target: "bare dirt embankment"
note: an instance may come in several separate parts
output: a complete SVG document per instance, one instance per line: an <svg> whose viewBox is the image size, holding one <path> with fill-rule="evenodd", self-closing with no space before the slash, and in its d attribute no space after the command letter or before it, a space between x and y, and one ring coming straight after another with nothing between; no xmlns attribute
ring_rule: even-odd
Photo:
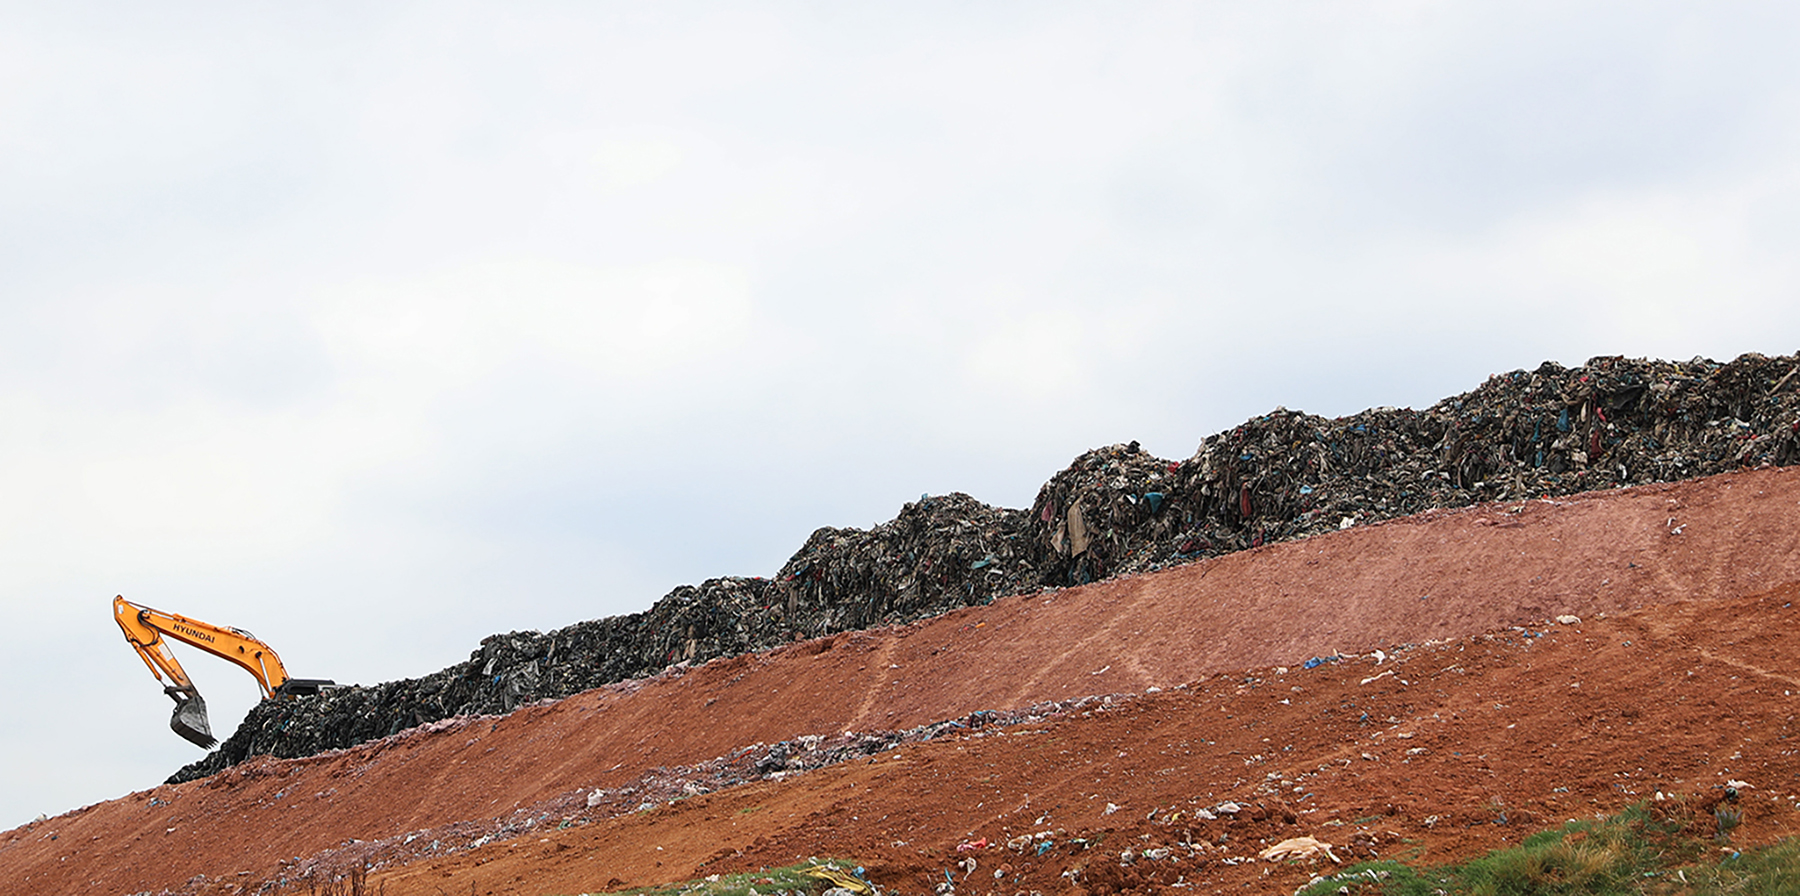
<svg viewBox="0 0 1800 896"><path fill-rule="evenodd" d="M290 761L256 760L207 780L149 790L0 835L0 876L11 893L250 891L300 875L310 860L368 857L390 892L580 892L788 862L809 853L862 855L879 881L919 893L949 870L973 892L1148 886L1183 875L1210 887L1273 876L1290 892L1301 869L1237 861L1266 839L1304 833L1363 850L1438 859L1489 847L1573 815L1616 808L1660 789L1709 797L1729 775L1756 783L1741 837L1765 837L1789 831L1787 795L1800 770L1784 745L1797 677L1784 636L1796 620L1787 583L1800 581L1800 471L1781 468L1624 490L1435 513L1220 557L1158 574L1003 600L906 627L845 634L597 691L505 716L443 723L337 753ZM579 792L630 787L657 773L797 736L906 728L974 712L1156 687L1162 692L1074 708L1032 725L982 729L775 781L760 781L621 816L587 807ZM955 852L959 842L986 837L991 842L1049 829L1051 850ZM531 832L469 847L485 833L524 819ZM1125 847L1175 852L1121 867ZM1228 799L1247 810L1194 821ZM1549 616L1582 617L1537 638ZM1346 658L1304 671L1303 661L1336 653ZM1411 647L1490 632L1508 635Z"/></svg>

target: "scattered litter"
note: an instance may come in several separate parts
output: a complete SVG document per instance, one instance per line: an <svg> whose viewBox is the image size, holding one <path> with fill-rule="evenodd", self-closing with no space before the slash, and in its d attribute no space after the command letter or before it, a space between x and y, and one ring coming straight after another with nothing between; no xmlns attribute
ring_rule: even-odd
<svg viewBox="0 0 1800 896"><path fill-rule="evenodd" d="M835 889L841 889L853 894L873 894L874 890L869 883L847 869L842 869L834 864L817 864L799 871L803 875L827 882Z"/></svg>
<svg viewBox="0 0 1800 896"><path fill-rule="evenodd" d="M1331 845L1311 837L1298 837L1284 840L1260 852L1259 857L1269 861L1280 861L1288 859L1312 859L1322 855L1330 859L1333 863L1342 864L1333 852Z"/></svg>

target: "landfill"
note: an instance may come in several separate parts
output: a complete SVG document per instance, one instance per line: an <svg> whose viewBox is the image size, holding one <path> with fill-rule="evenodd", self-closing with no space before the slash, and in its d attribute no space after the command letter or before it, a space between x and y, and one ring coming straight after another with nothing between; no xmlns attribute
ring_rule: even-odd
<svg viewBox="0 0 1800 896"><path fill-rule="evenodd" d="M1692 478L1749 467L1792 465L1800 458L1800 356L1747 354L1728 363L1599 357L1571 369L1552 362L1490 377L1474 390L1442 400L1428 409L1379 408L1330 419L1280 408L1203 440L1192 457L1177 461L1153 457L1135 442L1087 451L1050 479L1027 510L996 508L957 492L906 503L895 519L869 529L820 528L773 577L725 577L676 588L645 611L578 623L547 633L525 631L489 636L465 662L420 678L328 690L317 696L263 701L212 754L176 772L170 784L205 777L261 754L291 759L357 744L458 715L507 713L519 706L835 632L908 622L997 599L1153 570L1268 544L1439 509Z"/></svg>

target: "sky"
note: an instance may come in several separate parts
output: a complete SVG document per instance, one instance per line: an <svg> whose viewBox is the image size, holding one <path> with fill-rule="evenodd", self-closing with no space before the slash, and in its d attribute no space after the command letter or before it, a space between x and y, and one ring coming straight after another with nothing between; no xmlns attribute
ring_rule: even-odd
<svg viewBox="0 0 1800 896"><path fill-rule="evenodd" d="M874 526L923 493L958 491L1014 508L1085 449L1134 440L1164 458L1188 458L1204 437L1279 406L1336 416L1379 405L1425 407L1499 372L1604 355L1681 359L1800 350L1800 8L1781 3L772 3L0 3L0 604L12 634L0 658L0 827L145 789L203 753L166 729L171 704L109 619L112 596L256 632L301 676L367 683L425 674L465 659L485 635L641 610L675 586L721 575L771 575L818 526ZM224 737L259 696L252 679L228 663L178 647Z"/></svg>

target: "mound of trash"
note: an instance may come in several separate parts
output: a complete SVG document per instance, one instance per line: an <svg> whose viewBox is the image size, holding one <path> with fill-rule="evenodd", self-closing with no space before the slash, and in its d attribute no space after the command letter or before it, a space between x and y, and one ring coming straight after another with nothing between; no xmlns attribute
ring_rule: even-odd
<svg viewBox="0 0 1800 896"><path fill-rule="evenodd" d="M1747 354L1727 364L1598 358L1572 370L1553 363L1491 377L1473 391L1441 401L1426 411L1384 407L1333 419L1280 409L1203 440L1194 456L1180 462L1156 458L1132 443L1087 451L1043 486L1029 510L999 509L958 493L906 503L896 518L869 530L819 528L773 578L729 577L676 588L644 612L582 622L549 633L517 632L487 637L467 661L421 678L329 690L315 697L263 701L215 752L175 773L170 783L205 777L258 754L294 758L350 746L454 715L499 713L606 684L652 676L672 666L741 654L836 632L907 622L1012 595L1091 582L1438 508L1698 477L1745 467L1794 464L1800 457L1800 359Z"/></svg>
<svg viewBox="0 0 1800 896"><path fill-rule="evenodd" d="M1044 584L1076 584L1439 508L1693 478L1745 467L1793 464L1800 456L1800 385L1795 358L1748 354L1728 364L1596 358L1573 370L1553 363L1491 377L1474 391L1445 399L1426 411L1381 407L1334 420L1281 409L1204 440L1195 456L1178 464L1151 457L1133 444L1089 451L1040 490L1030 520Z"/></svg>

